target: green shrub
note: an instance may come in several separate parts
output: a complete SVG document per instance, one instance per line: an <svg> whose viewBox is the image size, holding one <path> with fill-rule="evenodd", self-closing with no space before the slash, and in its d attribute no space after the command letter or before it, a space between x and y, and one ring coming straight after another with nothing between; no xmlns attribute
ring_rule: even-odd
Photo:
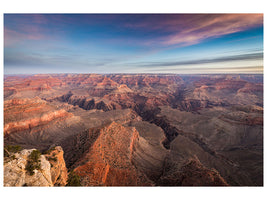
<svg viewBox="0 0 267 200"><path fill-rule="evenodd" d="M4 148L4 157L9 157L10 155L10 153L6 150L8 149Z"/></svg>
<svg viewBox="0 0 267 200"><path fill-rule="evenodd" d="M29 159L33 160L34 162L38 162L41 154L39 150L33 150L29 156Z"/></svg>
<svg viewBox="0 0 267 200"><path fill-rule="evenodd" d="M16 153L22 150L22 147L18 145L6 145L5 148L8 152Z"/></svg>
<svg viewBox="0 0 267 200"><path fill-rule="evenodd" d="M52 161L57 162L57 157L46 157L48 161Z"/></svg>
<svg viewBox="0 0 267 200"><path fill-rule="evenodd" d="M81 186L80 179L79 175L75 174L75 172L71 171L68 176L67 185L65 186Z"/></svg>
<svg viewBox="0 0 267 200"><path fill-rule="evenodd" d="M30 159L27 163L26 168L25 168L29 173L31 176L34 175L34 170L36 169L40 169L40 163L36 163L31 160Z"/></svg>
<svg viewBox="0 0 267 200"><path fill-rule="evenodd" d="M29 173L31 176L35 173L33 171L36 169L40 169L40 155L41 155L40 151L36 150L33 150L29 156L27 157L29 158L27 164L25 168Z"/></svg>

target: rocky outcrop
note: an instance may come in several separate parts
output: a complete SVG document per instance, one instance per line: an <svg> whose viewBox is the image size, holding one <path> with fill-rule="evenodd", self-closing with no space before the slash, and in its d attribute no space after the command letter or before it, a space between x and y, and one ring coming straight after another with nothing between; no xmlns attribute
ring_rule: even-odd
<svg viewBox="0 0 267 200"><path fill-rule="evenodd" d="M239 93L244 93L253 94L258 92L261 93L263 92L263 84L256 84L250 83L246 83L243 88L239 89L238 92Z"/></svg>
<svg viewBox="0 0 267 200"><path fill-rule="evenodd" d="M118 83L117 83L109 78L105 76L103 80L101 81L103 82L98 83L97 86L100 87L108 87L106 86L110 87L114 87L118 86Z"/></svg>
<svg viewBox="0 0 267 200"><path fill-rule="evenodd" d="M201 164L199 160L195 159L191 160L190 160L181 168L181 172L178 184L182 186L228 186L227 182L223 179L219 173L214 169L209 169L205 167Z"/></svg>
<svg viewBox="0 0 267 200"><path fill-rule="evenodd" d="M5 158L4 165L4 186L53 186L53 185L51 177L51 168L50 164L46 159L44 155L40 155L40 169L34 169L33 174L32 176L26 169L27 164L29 160L29 155L36 149L25 149L20 152L12 155L8 158Z"/></svg>
<svg viewBox="0 0 267 200"><path fill-rule="evenodd" d="M227 90L232 90L236 91L245 86L246 82L242 80L229 80L225 79L225 80L218 82L215 84L215 88L218 90L229 89Z"/></svg>
<svg viewBox="0 0 267 200"><path fill-rule="evenodd" d="M106 111L113 110L113 106L108 102L100 99L93 98L89 98L76 96L71 96L73 97L69 98L68 103L73 105L77 105L81 108L85 109L86 110L96 109Z"/></svg>
<svg viewBox="0 0 267 200"><path fill-rule="evenodd" d="M82 185L87 186L99 186L103 185L110 186L124 186L151 185L152 183L146 176L137 170L131 162L135 144L138 139L139 135L135 128L127 128L117 123L113 122L113 123L106 127L101 130L99 136L92 147L90 148L89 152L84 155L76 165L78 166L74 170L81 178Z"/></svg>
<svg viewBox="0 0 267 200"><path fill-rule="evenodd" d="M50 169L52 184L55 186L64 186L67 184L68 174L68 173L63 155L64 153L63 149L59 146L57 146L53 148L46 154L45 155L46 159L50 162L51 167L51 171Z"/></svg>
<svg viewBox="0 0 267 200"><path fill-rule="evenodd" d="M204 75L140 74L108 74L104 75L92 74L46 74L38 75L5 76L4 91L5 95L4 110L4 145L15 144L27 149L35 148L43 151L52 146L62 146L67 167L76 170L81 176L82 184L87 185L189 185L194 181L198 185L209 185L223 183L217 175L221 175L230 185L262 185L263 163L262 159L263 149L263 78L259 75ZM52 172L51 179L53 185L65 185L66 173L57 169L63 167L60 150L52 150L60 156L46 155L51 164L58 167ZM55 160L61 160L58 164Z"/></svg>
<svg viewBox="0 0 267 200"><path fill-rule="evenodd" d="M31 171L29 164L31 161L31 155L33 151L36 151L36 149L25 149L19 152L15 153L10 152L8 156L4 158L4 186L50 186L48 187L55 186L65 186L67 182L68 175L67 170L63 156L63 152L62 148L58 146L51 150L50 153L44 155L40 155L37 162L38 162L39 167L37 167Z"/></svg>
<svg viewBox="0 0 267 200"><path fill-rule="evenodd" d="M192 158L192 159L187 160L179 170L174 171L166 176L163 175L159 181L158 182L159 185L166 186L228 186L228 184L215 169L209 169L203 166L200 161L196 158Z"/></svg>
<svg viewBox="0 0 267 200"><path fill-rule="evenodd" d="M183 100L179 105L180 110L189 111L196 111L201 109L204 108L208 107L208 101L202 101L193 99L189 100L189 99L187 100Z"/></svg>

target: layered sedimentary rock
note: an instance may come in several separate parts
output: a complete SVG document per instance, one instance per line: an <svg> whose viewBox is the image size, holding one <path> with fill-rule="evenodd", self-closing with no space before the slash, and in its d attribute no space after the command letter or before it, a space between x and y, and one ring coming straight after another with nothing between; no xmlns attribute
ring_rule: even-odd
<svg viewBox="0 0 267 200"><path fill-rule="evenodd" d="M57 148L46 155L51 165L57 168L51 168L51 181L46 185L66 185L66 170L58 170L64 168L62 155L69 170L73 170L81 176L82 185L214 185L263 185L263 87L262 76L256 75L202 75L140 74L109 74L105 75L91 74L45 74L43 75L4 76L4 144L19 145L27 149L35 148L44 151L53 146L61 145L62 149Z"/></svg>
<svg viewBox="0 0 267 200"><path fill-rule="evenodd" d="M5 134L9 134L15 132L32 129L31 128L47 124L52 121L63 119L71 116L71 114L62 109L58 110L46 104L46 102L38 98L32 99L34 100L28 99L14 99L4 102L4 117L5 121L4 132Z"/></svg>
<svg viewBox="0 0 267 200"><path fill-rule="evenodd" d="M80 165L74 170L81 178L82 184L88 186L93 185L122 186L126 186L130 185L134 186L141 185L151 185L151 182L142 174L137 170L131 162L135 146L139 138L138 132L133 128L126 128L119 124L114 122L108 126L100 130L100 134L98 138L94 143L87 154L86 153L76 165Z"/></svg>

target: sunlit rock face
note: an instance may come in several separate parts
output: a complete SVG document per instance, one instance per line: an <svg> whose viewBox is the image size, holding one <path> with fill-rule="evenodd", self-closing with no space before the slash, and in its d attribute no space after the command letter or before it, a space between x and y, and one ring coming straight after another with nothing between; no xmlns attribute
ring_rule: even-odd
<svg viewBox="0 0 267 200"><path fill-rule="evenodd" d="M43 75L13 76L4 76L4 145L19 145L24 149L37 149L42 152L57 147L41 158L49 162L51 170L44 175L37 172L34 180L25 182L26 175L19 166L17 157L5 163L5 168L9 166L5 180L5 185L41 184L48 186L63 186L67 184L68 171L73 171L80 176L81 186L193 186L223 186L227 185L248 186L263 185L263 84L261 75L202 75L148 74L45 74Z"/></svg>
<svg viewBox="0 0 267 200"><path fill-rule="evenodd" d="M126 127L114 122L106 127L100 130L99 136L90 150L87 154L86 153L77 164L80 165L74 170L77 174L81 176L83 185L91 186L94 185L119 186L126 186L151 185L152 183L147 177L137 170L132 163L132 158L135 146L139 139L139 134L135 128Z"/></svg>
<svg viewBox="0 0 267 200"><path fill-rule="evenodd" d="M44 155L40 155L40 169L35 169L32 176L26 171L26 166L29 159L29 156L34 149L28 150L25 149L19 153L16 153L13 158L4 162L4 186L53 186L53 182L52 184L50 169L51 169L50 163L46 160Z"/></svg>
<svg viewBox="0 0 267 200"><path fill-rule="evenodd" d="M15 153L10 152L8 157L4 157L4 186L50 186L48 187L55 186L65 186L67 183L68 174L67 170L63 156L63 151L61 147L57 146L49 154L40 155L38 159L38 163L39 167L30 172L28 166L31 159L30 154L37 149L25 149L19 152Z"/></svg>
<svg viewBox="0 0 267 200"><path fill-rule="evenodd" d="M67 170L64 158L64 152L62 148L63 147L57 146L51 150L47 153L45 155L46 159L50 162L51 167L51 171L50 169L52 184L55 186L64 186L67 184L68 176L68 170Z"/></svg>

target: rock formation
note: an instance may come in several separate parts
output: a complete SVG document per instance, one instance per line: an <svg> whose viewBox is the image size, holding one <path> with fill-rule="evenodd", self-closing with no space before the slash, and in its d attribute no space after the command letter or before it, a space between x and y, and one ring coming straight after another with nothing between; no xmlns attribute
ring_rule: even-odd
<svg viewBox="0 0 267 200"><path fill-rule="evenodd" d="M25 169L28 162L28 157L32 150L23 150L19 153L10 154L5 160L5 186L11 186L34 185L59 186L67 185L67 169L79 175L83 186L99 185L108 186L150 186L154 185L165 186L201 185L218 186L230 185L245 186L254 186L263 185L263 77L259 75L186 75L164 74L44 74L42 75L28 75L4 76L4 145L19 145L25 149L37 149L43 152L50 149L47 154L41 156L41 165L43 172L36 168L34 175L30 176Z"/></svg>
<svg viewBox="0 0 267 200"><path fill-rule="evenodd" d="M117 123L113 122L113 123L106 127L100 130L100 134L98 138L94 143L94 145L90 148L89 152L85 154L77 164L78 166L74 170L81 178L82 185L89 186L95 185L96 186L106 185L107 186L130 186L151 185L151 182L147 179L145 175L141 174L134 166L131 162L134 150L136 143L139 138L138 132L133 128L127 128Z"/></svg>
<svg viewBox="0 0 267 200"><path fill-rule="evenodd" d="M9 156L4 158L4 186L62 186L66 185L67 177L67 170L63 156L63 151L61 147L55 147L55 150L51 151L50 154L45 155L41 155L37 158L36 163L31 163L31 158L32 153L38 151L35 149L25 149L19 152L15 153L9 152ZM31 168L30 165L36 165L36 168Z"/></svg>
<svg viewBox="0 0 267 200"><path fill-rule="evenodd" d="M64 153L63 149L59 146L57 146L53 148L49 150L50 151L46 154L45 155L46 159L50 162L51 167L51 171L50 169L52 184L55 186L64 186L67 184L68 174L68 173L63 155Z"/></svg>

